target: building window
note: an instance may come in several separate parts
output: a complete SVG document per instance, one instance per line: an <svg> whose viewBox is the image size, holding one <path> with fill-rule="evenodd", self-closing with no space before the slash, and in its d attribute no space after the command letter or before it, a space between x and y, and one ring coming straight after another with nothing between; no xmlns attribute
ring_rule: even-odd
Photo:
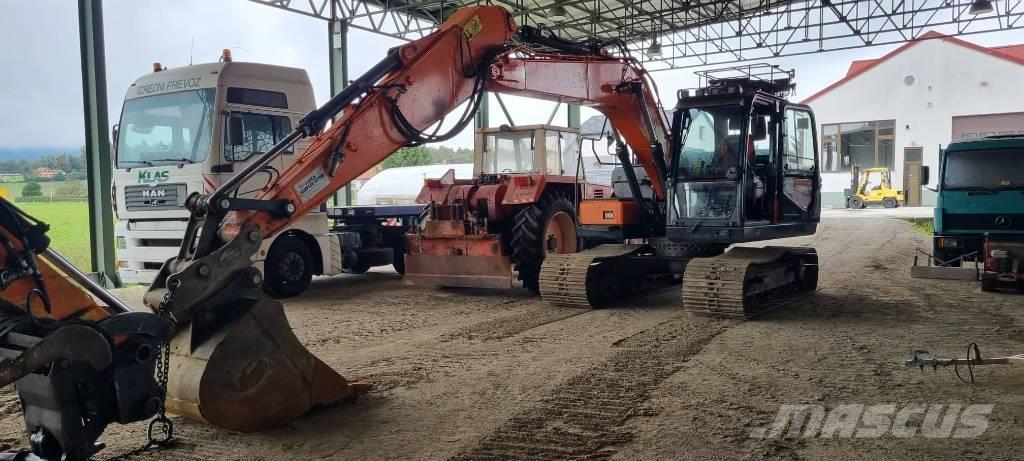
<svg viewBox="0 0 1024 461"><path fill-rule="evenodd" d="M881 121L860 122L822 125L822 171L827 172L840 172L849 171L852 166L856 165L863 168L882 167L894 169L895 165L894 134L895 121L891 120Z"/></svg>

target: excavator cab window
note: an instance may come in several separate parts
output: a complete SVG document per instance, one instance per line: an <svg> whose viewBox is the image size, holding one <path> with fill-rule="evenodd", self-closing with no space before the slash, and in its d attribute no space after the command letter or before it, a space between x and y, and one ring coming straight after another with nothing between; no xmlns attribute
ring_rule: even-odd
<svg viewBox="0 0 1024 461"><path fill-rule="evenodd" d="M731 219L737 207L741 175L745 157L749 150L746 136L747 112L741 106L732 104L688 109L683 118L681 150L678 154L676 181L671 212L672 218Z"/></svg>
<svg viewBox="0 0 1024 461"><path fill-rule="evenodd" d="M684 139L679 161L679 179L727 179L731 168L735 171L742 165L742 151L741 147L744 112L739 106L728 105L715 107L689 109L683 129Z"/></svg>

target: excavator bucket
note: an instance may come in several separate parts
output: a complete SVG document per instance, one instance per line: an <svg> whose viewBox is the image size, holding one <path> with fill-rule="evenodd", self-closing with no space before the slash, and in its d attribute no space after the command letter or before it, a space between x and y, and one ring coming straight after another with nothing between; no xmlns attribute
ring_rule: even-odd
<svg viewBox="0 0 1024 461"><path fill-rule="evenodd" d="M315 406L336 402L368 390L368 384L348 381L308 351L293 333L279 302L263 297L247 312L231 324L196 344L197 323L193 322L172 341L166 408L172 413L207 422L227 429L241 431L256 431L285 423L305 413Z"/></svg>

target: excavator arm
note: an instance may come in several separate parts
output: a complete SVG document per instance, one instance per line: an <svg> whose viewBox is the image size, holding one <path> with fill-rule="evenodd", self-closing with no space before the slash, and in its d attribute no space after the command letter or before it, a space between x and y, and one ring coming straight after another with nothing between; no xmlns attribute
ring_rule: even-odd
<svg viewBox="0 0 1024 461"><path fill-rule="evenodd" d="M652 177L663 178L664 162L661 145L666 142L666 125L643 71L630 60L612 57L590 47L563 42L530 28L517 36L517 26L504 7L482 6L459 9L431 35L391 50L386 58L332 99L303 118L296 130L213 193L186 200L192 214L179 255L167 261L145 297L150 308L169 311L179 327L171 346L171 373L166 406L173 412L235 430L256 430L282 423L307 412L312 406L334 402L367 390L367 384L348 381L305 349L292 333L280 303L266 297L260 289L261 273L250 263L262 240L279 232L326 201L336 191L402 147L446 139L469 124L486 90L592 105L607 115ZM308 147L253 199L236 198L236 190L291 145L303 137L314 137ZM462 105L466 105L448 135L426 131ZM559 52L535 53L521 47L515 39L539 42ZM662 184L655 184L659 197L665 195Z"/></svg>

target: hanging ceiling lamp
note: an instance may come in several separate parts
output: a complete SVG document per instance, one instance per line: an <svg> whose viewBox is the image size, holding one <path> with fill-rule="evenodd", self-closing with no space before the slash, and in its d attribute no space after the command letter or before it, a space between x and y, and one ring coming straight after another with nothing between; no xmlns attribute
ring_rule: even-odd
<svg viewBox="0 0 1024 461"><path fill-rule="evenodd" d="M992 2L989 0L975 0L971 5L969 10L969 14L974 15L989 13L993 11L994 9Z"/></svg>
<svg viewBox="0 0 1024 461"><path fill-rule="evenodd" d="M556 0L551 8L548 9L548 18L552 20L561 20L565 19L568 15L565 7L560 4L560 1Z"/></svg>

